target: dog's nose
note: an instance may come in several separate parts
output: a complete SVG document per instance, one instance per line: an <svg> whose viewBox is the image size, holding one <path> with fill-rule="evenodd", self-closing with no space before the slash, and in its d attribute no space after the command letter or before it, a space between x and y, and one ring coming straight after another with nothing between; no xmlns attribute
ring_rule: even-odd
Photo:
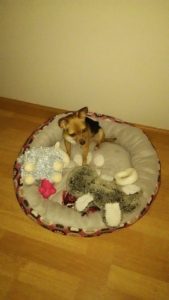
<svg viewBox="0 0 169 300"><path fill-rule="evenodd" d="M81 145L84 145L85 144L85 140L84 139L80 139L80 141L79 141Z"/></svg>

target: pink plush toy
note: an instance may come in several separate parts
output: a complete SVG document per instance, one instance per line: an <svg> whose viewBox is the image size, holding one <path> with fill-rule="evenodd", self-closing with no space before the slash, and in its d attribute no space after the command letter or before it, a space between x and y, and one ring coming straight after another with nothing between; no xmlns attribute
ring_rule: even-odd
<svg viewBox="0 0 169 300"><path fill-rule="evenodd" d="M48 180L47 179L43 179L41 182L39 189L39 191L41 194L45 199L49 198L49 196L50 196L56 192L56 190L52 183Z"/></svg>

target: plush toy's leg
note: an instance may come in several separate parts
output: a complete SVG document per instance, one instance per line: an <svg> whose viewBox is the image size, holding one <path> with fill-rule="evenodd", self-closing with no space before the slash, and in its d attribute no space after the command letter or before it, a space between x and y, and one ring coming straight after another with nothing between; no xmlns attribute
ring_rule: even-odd
<svg viewBox="0 0 169 300"><path fill-rule="evenodd" d="M89 204L89 203L93 201L93 196L89 193L87 194L86 194L80 197L76 200L75 207L77 210L81 212L85 210Z"/></svg>
<svg viewBox="0 0 169 300"><path fill-rule="evenodd" d="M94 164L98 167L102 167L104 164L104 160L105 162L104 157L102 154L97 154L94 158Z"/></svg>
<svg viewBox="0 0 169 300"><path fill-rule="evenodd" d="M141 188L138 186L134 184L130 184L130 185L123 186L122 189L123 192L128 195L133 194L140 192Z"/></svg>
<svg viewBox="0 0 169 300"><path fill-rule="evenodd" d="M105 205L104 212L105 213L104 218L107 225L111 227L116 227L120 224L121 218L121 211L119 203L115 202L116 203L108 203Z"/></svg>

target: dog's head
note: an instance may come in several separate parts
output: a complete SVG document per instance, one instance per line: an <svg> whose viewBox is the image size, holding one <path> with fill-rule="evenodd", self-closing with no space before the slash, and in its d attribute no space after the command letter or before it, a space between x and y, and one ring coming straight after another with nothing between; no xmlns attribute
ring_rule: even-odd
<svg viewBox="0 0 169 300"><path fill-rule="evenodd" d="M88 137L88 129L85 120L88 112L88 108L86 107L83 108L69 115L60 119L59 118L58 125L63 129L64 133L64 138L68 141L73 144L75 143L79 143L81 145L85 145L87 141Z"/></svg>

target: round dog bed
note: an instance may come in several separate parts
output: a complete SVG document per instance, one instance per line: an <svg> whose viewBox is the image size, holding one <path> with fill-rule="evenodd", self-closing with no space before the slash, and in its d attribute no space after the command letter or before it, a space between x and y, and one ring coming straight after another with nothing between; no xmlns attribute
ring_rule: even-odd
<svg viewBox="0 0 169 300"><path fill-rule="evenodd" d="M77 161L73 157L81 154L78 146L73 146L72 158L70 164L64 169L62 181L55 184L55 191L47 200L39 191L39 185L36 181L31 184L25 184L22 171L23 165L20 157L24 155L27 150L36 149L43 147L53 147L57 141L61 141L61 148L65 151L62 141L62 131L58 125L58 120L68 114L61 114L49 120L32 133L21 149L19 156L14 165L14 184L18 201L24 212L32 218L39 224L48 229L54 232L59 232L64 235L97 236L103 233L111 232L117 229L125 227L135 222L146 213L159 188L160 174L160 163L156 151L145 134L139 129L129 124L117 119L103 115L99 115L90 112L88 116L93 119L98 121L104 130L107 137L116 137L116 143L103 143L100 148L93 153L104 156L104 163L99 169L98 175L105 179L114 178L115 174L128 168L134 168L138 175L136 184L139 188L140 192L137 205L131 210L124 209L120 222L117 226L111 226L107 225L103 217L103 211L94 205L87 210L79 212L76 208L76 202L77 198L71 192L67 183L73 171L77 166ZM93 162L88 163L93 167Z"/></svg>

